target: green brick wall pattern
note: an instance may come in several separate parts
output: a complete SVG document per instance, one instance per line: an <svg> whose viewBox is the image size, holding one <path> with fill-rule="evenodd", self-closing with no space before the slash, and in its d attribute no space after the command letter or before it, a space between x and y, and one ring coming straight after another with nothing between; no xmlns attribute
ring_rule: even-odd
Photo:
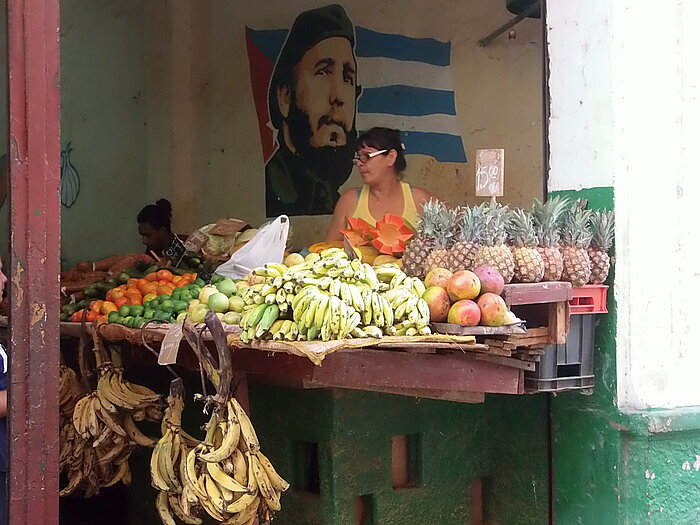
<svg viewBox="0 0 700 525"><path fill-rule="evenodd" d="M276 521L280 525L355 525L355 501L360 496L369 507L370 517L363 522L368 525L464 525L471 522L471 486L475 479L482 478L485 523L522 525L548 522L549 508L548 470L547 401L546 396L489 396L485 404L475 405L417 399L408 397L341 390L301 390L251 384L251 403L255 424L268 455L283 475L294 482L301 478L294 472L295 454L299 442L318 444L320 495L301 491L297 482L283 498L283 509ZM419 487L393 489L391 473L391 441L394 436L418 434L420 442L419 465Z"/></svg>
<svg viewBox="0 0 700 525"><path fill-rule="evenodd" d="M555 524L627 525L660 524L676 525L700 523L700 407L663 411L647 411L635 413L622 413L616 407L616 307L613 293L608 293L608 315L601 316L596 334L596 386L591 396L570 392L553 396L551 404L552 436L553 516ZM613 188L595 188L579 191L555 192L575 198L588 198L590 207L613 209Z"/></svg>

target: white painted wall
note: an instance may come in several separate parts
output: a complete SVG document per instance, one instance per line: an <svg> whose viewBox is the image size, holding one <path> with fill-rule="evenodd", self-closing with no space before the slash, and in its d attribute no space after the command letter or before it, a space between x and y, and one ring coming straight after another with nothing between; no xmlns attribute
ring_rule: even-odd
<svg viewBox="0 0 700 525"><path fill-rule="evenodd" d="M611 116L612 96L611 34L609 24L611 9L609 0L549 0L547 8L548 12L547 29L551 74L549 80L549 87L551 99L549 128L550 156L549 190L579 190L584 188L612 186L613 150L612 146L613 124Z"/></svg>
<svg viewBox="0 0 700 525"><path fill-rule="evenodd" d="M700 353L696 347L700 337L700 273L696 209L700 200L697 145L700 138L700 63L697 59L700 38L692 23L700 18L700 4L695 0L680 0L663 3L637 0L595 1L584 2L561 0L549 3L549 44L551 53L552 119L550 138L552 145L552 190L614 185L617 228L617 260L615 295L618 306L618 403L625 410L700 405L700 390L697 386L700 369Z"/></svg>

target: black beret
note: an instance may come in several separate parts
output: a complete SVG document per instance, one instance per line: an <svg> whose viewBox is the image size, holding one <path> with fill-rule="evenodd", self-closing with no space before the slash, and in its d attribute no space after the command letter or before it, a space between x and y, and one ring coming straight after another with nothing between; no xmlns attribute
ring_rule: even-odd
<svg viewBox="0 0 700 525"><path fill-rule="evenodd" d="M300 13L294 22L279 56L271 79L268 97L270 116L273 124L279 128L281 120L277 97L277 86L284 84L288 84L292 78L294 67L299 63L306 52L321 41L333 37L342 37L348 39L353 49L355 44L355 34L354 27L342 6L334 4Z"/></svg>

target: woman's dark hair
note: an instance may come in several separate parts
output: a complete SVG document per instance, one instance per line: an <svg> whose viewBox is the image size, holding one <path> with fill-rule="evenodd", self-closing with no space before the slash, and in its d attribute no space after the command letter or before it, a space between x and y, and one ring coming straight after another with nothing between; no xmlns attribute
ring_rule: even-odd
<svg viewBox="0 0 700 525"><path fill-rule="evenodd" d="M138 223L146 223L150 224L155 228L165 228L169 233L171 229L172 207L170 202L166 199L160 199L154 204L149 204L142 209L138 215L137 220Z"/></svg>
<svg viewBox="0 0 700 525"><path fill-rule="evenodd" d="M399 130L382 127L375 127L359 135L356 144L356 149L363 147L371 147L377 150L396 150L397 156L394 166L396 170L400 175L405 169L407 164L404 154L404 149L401 140Z"/></svg>

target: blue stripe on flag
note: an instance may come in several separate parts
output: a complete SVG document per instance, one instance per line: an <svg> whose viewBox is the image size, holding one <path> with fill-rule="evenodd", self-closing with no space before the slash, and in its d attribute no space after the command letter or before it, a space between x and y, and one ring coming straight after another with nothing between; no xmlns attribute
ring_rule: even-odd
<svg viewBox="0 0 700 525"><path fill-rule="evenodd" d="M381 33L364 28L356 27L356 55L360 57L382 57L405 61L415 61L440 66L448 66L450 62L450 43L428 38L417 39L400 35Z"/></svg>
<svg viewBox="0 0 700 525"><path fill-rule="evenodd" d="M284 29L276 30L256 30L247 28L247 31L255 44L268 59L274 64L277 62L277 58L288 35L288 30Z"/></svg>
<svg viewBox="0 0 700 525"><path fill-rule="evenodd" d="M434 157L438 162L445 162L466 163L467 160L461 136L439 133L406 131L401 133L407 154L421 154Z"/></svg>
<svg viewBox="0 0 700 525"><path fill-rule="evenodd" d="M440 90L401 85L395 85L364 89L358 103L358 111L362 113L376 113L409 116L419 116L437 114L456 115L455 100L453 91Z"/></svg>

